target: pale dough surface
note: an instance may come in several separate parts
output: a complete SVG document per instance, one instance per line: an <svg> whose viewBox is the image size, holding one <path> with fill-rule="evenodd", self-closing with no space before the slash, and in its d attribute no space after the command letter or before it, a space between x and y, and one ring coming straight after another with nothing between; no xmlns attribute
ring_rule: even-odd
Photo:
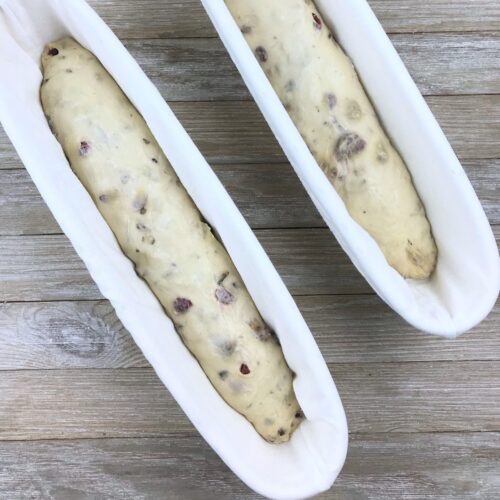
<svg viewBox="0 0 500 500"><path fill-rule="evenodd" d="M69 37L48 45L42 56L44 79L41 89L41 101L51 128L62 146L73 170L85 187L113 232L122 250L135 265L136 271L148 284L174 323L177 331L216 389L228 404L248 419L265 439L272 442L286 442L302 417L292 386L293 374L287 365L276 337L262 319L225 249L214 236L178 179L145 122L112 78L93 55Z"/></svg>
<svg viewBox="0 0 500 500"><path fill-rule="evenodd" d="M404 162L387 137L350 61L336 42L311 0L226 0L227 5L273 86L318 163L343 200L351 216L375 239L389 263L404 277L422 279L429 277L435 268L437 251L426 214Z"/></svg>

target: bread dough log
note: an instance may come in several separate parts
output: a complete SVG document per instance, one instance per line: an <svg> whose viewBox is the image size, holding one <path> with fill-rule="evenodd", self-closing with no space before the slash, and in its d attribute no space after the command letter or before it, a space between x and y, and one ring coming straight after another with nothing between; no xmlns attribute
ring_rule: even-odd
<svg viewBox="0 0 500 500"><path fill-rule="evenodd" d="M437 251L425 212L405 165L386 135L349 59L335 41L311 0L226 0L227 5L274 88L318 163L344 202L351 216L375 239L389 263L404 277L422 279L429 277L435 268Z"/></svg>
<svg viewBox="0 0 500 500"><path fill-rule="evenodd" d="M267 442L286 442L302 418L292 385L293 375L286 362L276 336L262 319L224 247L218 242L180 182L145 122L95 56L71 39L66 38L48 45L42 56L44 78L41 88L41 102L52 130L62 146L72 168L91 196L128 258L134 263L137 274L146 281L174 323L177 331L218 392L230 406L247 418Z"/></svg>

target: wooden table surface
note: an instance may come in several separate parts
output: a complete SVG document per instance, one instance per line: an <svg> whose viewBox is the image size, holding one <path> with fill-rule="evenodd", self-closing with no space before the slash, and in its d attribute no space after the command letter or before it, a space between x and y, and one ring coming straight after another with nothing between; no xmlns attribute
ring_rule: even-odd
<svg viewBox="0 0 500 500"><path fill-rule="evenodd" d="M339 247L307 197L222 46L198 0L92 0L93 5L153 80L224 183L283 277L310 326L335 379L345 407L350 427L350 446L347 462L334 488L321 499L500 498L500 307L473 331L453 342L415 332L377 298ZM257 497L230 472L201 438L159 381L116 317L108 302L104 300L40 197L5 134L0 131L0 498L69 499L99 498L143 499L246 499ZM456 150L500 239L500 2L495 0L370 0L376 12Z"/></svg>

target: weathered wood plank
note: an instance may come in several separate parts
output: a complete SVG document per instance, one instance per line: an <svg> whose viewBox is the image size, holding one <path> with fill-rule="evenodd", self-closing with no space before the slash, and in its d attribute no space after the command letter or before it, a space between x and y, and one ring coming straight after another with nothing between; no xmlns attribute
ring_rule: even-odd
<svg viewBox="0 0 500 500"><path fill-rule="evenodd" d="M325 499L400 499L407 498L455 500L477 498L494 500L500 490L498 471L500 464L500 435L496 433L469 433L451 434L439 433L437 434L404 434L354 435L350 437L348 457L344 468L337 482L331 492L324 495Z"/></svg>
<svg viewBox="0 0 500 500"><path fill-rule="evenodd" d="M353 265L348 257L340 247L329 229L289 229L255 230L255 234L293 295L300 295L373 293L371 289ZM500 226L496 225L492 227L498 247L500 243ZM324 277L330 273L330 279Z"/></svg>
<svg viewBox="0 0 500 500"><path fill-rule="evenodd" d="M145 0L121 1L118 6L115 0L90 0L89 2L120 38L149 38L198 37L217 36L200 3L195 0ZM417 0L368 0L387 32L454 32L499 30L500 9L496 0L473 0L473 8L470 0L455 0L451 2L436 0L424 3Z"/></svg>
<svg viewBox="0 0 500 500"><path fill-rule="evenodd" d="M186 103L176 102L170 103L174 112L202 153L209 162L222 163L243 163L280 162L285 161L285 156L256 105L253 101L239 101L223 102L212 102Z"/></svg>
<svg viewBox="0 0 500 500"><path fill-rule="evenodd" d="M130 498L153 499L168 497L173 500L201 500L216 498L222 500L246 500L262 498L249 490L224 464L199 436L177 436L162 438L20 442L4 442L0 444L0 461L3 467L0 479L0 495L11 500L26 498L27 493L33 498L76 500L100 498L116 499ZM348 459L333 489L316 498L320 500L341 500L367 499L436 498L443 500L458 500L474 498L489 499L496 498L500 487L498 472L500 448L500 433L468 433L459 435L450 434L411 434L351 435Z"/></svg>
<svg viewBox="0 0 500 500"><path fill-rule="evenodd" d="M9 370L84 368L116 368L145 367L149 366L139 349L116 316L113 308L108 301L81 301L79 302L52 302L0 303L0 370Z"/></svg>
<svg viewBox="0 0 500 500"><path fill-rule="evenodd" d="M214 169L252 228L258 229L269 228L288 228L324 227L325 223L316 210L293 170L289 164L269 164L214 165ZM25 170L20 168L12 170L0 170L0 235L16 235L59 234L61 230L49 211ZM500 204L498 200L500 189L500 160L468 160L464 167L475 189L492 224L500 224Z"/></svg>
<svg viewBox="0 0 500 500"><path fill-rule="evenodd" d="M272 161L276 162L284 161L284 155L253 101L241 101L222 102L174 102L170 104L175 113L208 161L224 163L250 163ZM14 150L2 131L0 143L0 165L4 168L12 168L20 165Z"/></svg>
<svg viewBox="0 0 500 500"><path fill-rule="evenodd" d="M359 363L421 361L445 361L500 360L500 338L497 333L500 316L500 302L487 319L472 331L456 340L450 341L427 335L418 334L415 329L401 319L375 295L354 296L307 296L297 297L297 303L313 333L326 361L333 363ZM100 368L105 369L149 366L130 336L116 316L108 301L85 301L81 302L50 302L6 303L0 304L0 370L56 369L75 368Z"/></svg>
<svg viewBox="0 0 500 500"><path fill-rule="evenodd" d="M15 440L110 437L142 437L163 436L176 432L194 433L194 429L152 370L145 368L131 368L123 370L48 370L0 371L0 440ZM434 432L499 431L498 402L500 395L500 365L497 361L372 363L343 363L330 365L345 408L351 432L375 433L380 432Z"/></svg>
<svg viewBox="0 0 500 500"><path fill-rule="evenodd" d="M129 40L124 44L137 60L167 101L247 100L251 98L243 81L232 62L221 41L217 38L207 39ZM424 95L455 94L494 94L500 92L500 64L498 56L500 49L500 36L493 34L471 34L467 35L445 34L430 34L410 35L391 35L392 41Z"/></svg>
<svg viewBox="0 0 500 500"><path fill-rule="evenodd" d="M488 318L471 331L455 340L448 340L419 333L401 318L375 295L359 295L355 296L305 296L296 298L297 303L317 342L326 361L330 363L367 363L382 362L387 363L411 361L440 361L497 360L500 356L500 337L497 333L500 322L500 303L499 301Z"/></svg>
<svg viewBox="0 0 500 500"><path fill-rule="evenodd" d="M223 163L238 163L276 161L284 161L284 155L253 101L240 102L188 103L171 103L173 110L202 152L209 161ZM500 95L474 95L472 96L429 96L427 101L458 155L463 159L500 158Z"/></svg>
<svg viewBox="0 0 500 500"><path fill-rule="evenodd" d="M65 236L61 235L43 236L0 237L0 301L86 300L103 298ZM257 235L292 292L296 294L370 293L371 289L357 272L332 235L327 229L310 230L258 230Z"/></svg>
<svg viewBox="0 0 500 500"><path fill-rule="evenodd" d="M440 124L450 143L461 160L470 159L483 159L500 158L500 142L498 138L500 134L500 95L465 96L430 96L426 100L431 110ZM478 124L483 119L489 124L485 127ZM496 137L496 146L492 143ZM475 141L473 146L469 141Z"/></svg>
<svg viewBox="0 0 500 500"><path fill-rule="evenodd" d="M195 112L190 103L172 103L172 107L205 156L221 163L238 162L241 158L242 162L255 161L284 160L283 154L253 102L218 102L216 103L197 103ZM486 96L431 96L427 100L431 108L442 125L457 153L463 158L500 158L500 110L500 95ZM224 156L218 157L218 151L222 151ZM211 155L212 147L216 155Z"/></svg>
<svg viewBox="0 0 500 500"><path fill-rule="evenodd" d="M351 432L448 432L500 430L500 421L498 417L498 402L500 398L500 365L497 361L459 362L441 362L361 364L341 364L332 366L332 372L344 405Z"/></svg>
<svg viewBox="0 0 500 500"><path fill-rule="evenodd" d="M250 94L222 44L218 38L206 39L190 38L186 39L126 40L125 45L168 101L251 100ZM487 94L500 92L500 64L497 55L500 50L500 36L493 34L471 34L467 35L445 34L432 34L410 35L392 35L392 40L408 67L423 94Z"/></svg>
<svg viewBox="0 0 500 500"><path fill-rule="evenodd" d="M0 170L0 235L52 234L62 232L25 169L21 168L10 170Z"/></svg>
<svg viewBox="0 0 500 500"><path fill-rule="evenodd" d="M65 300L88 300L102 297L83 264L65 236L57 235L56 236L24 237L1 237L0 242L0 301L12 301Z"/></svg>
<svg viewBox="0 0 500 500"><path fill-rule="evenodd" d="M441 34L397 35L390 36L392 41L421 91L424 95L447 94L498 94L500 90L500 60L498 56L500 49L500 36L496 34ZM497 20L500 29L500 16Z"/></svg>
<svg viewBox="0 0 500 500"><path fill-rule="evenodd" d="M247 100L252 99L243 81L219 38L190 39L150 40L126 40L125 45L157 87L167 101L196 101L219 100Z"/></svg>
<svg viewBox="0 0 500 500"><path fill-rule="evenodd" d="M494 0L454 0L450 3L446 0L435 0L424 2L417 0L367 0L383 25L386 31L411 33L418 32L453 32L484 31L489 30L498 31L500 22L500 5Z"/></svg>
<svg viewBox="0 0 500 500"><path fill-rule="evenodd" d="M159 436L175 432L195 432L191 424L151 369L138 369L130 368L122 370L56 370L4 371L0 372L0 440L14 440L107 437Z"/></svg>
<svg viewBox="0 0 500 500"><path fill-rule="evenodd" d="M64 235L51 235L47 236L0 237L0 301L77 300L101 299L101 295L92 281L83 264ZM309 230L292 230L271 230L257 231L257 235L292 292L299 295L311 294L348 293L370 293L371 290L354 268L331 234L327 229Z"/></svg>
<svg viewBox="0 0 500 500"><path fill-rule="evenodd" d="M208 161L215 163L251 163L284 162L285 156L253 101L219 101L217 102L172 102L171 107ZM500 95L447 96L429 96L427 101L461 159L479 159L500 158ZM13 149L2 131L0 142L0 165L4 168L20 166Z"/></svg>
<svg viewBox="0 0 500 500"><path fill-rule="evenodd" d="M0 122L0 169L24 168L12 144L7 136L3 127Z"/></svg>
<svg viewBox="0 0 500 500"><path fill-rule="evenodd" d="M481 202L487 216L491 224L500 224L500 160L467 160L463 162L463 166Z"/></svg>
<svg viewBox="0 0 500 500"><path fill-rule="evenodd" d="M137 38L141 39L156 38L215 37L216 33L201 3L197 0L132 0L120 1L118 5L116 0L89 0L89 3L117 35L122 38Z"/></svg>
<svg viewBox="0 0 500 500"><path fill-rule="evenodd" d="M0 301L11 301L93 300L102 298L87 272L83 264L64 235L47 235L43 236L0 236ZM325 228L317 229L282 229L256 230L255 233L293 295L360 294L372 293L371 289L354 267L329 230ZM498 242L500 238L500 226L493 227Z"/></svg>

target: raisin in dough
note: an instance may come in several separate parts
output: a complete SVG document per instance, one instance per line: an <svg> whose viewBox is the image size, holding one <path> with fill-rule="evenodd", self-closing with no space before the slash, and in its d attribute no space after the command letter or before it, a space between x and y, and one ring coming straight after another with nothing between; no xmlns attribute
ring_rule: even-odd
<svg viewBox="0 0 500 500"><path fill-rule="evenodd" d="M287 365L277 339L262 319L225 249L215 238L180 182L145 122L112 78L93 55L71 39L65 38L49 45L42 56L44 78L41 89L41 101L51 128L61 144L72 168L91 196L116 237L123 251L134 264L137 272L148 284L173 321L178 332L216 389L229 405L246 417L266 440L273 442L286 442L302 417L292 386L293 374Z"/></svg>
<svg viewBox="0 0 500 500"><path fill-rule="evenodd" d="M307 0L226 0L227 5L273 86L318 163L344 202L351 216L375 239L389 263L404 277L422 279L429 277L434 270L437 252L425 212L405 165L386 135L350 61L337 44L312 2Z"/></svg>

